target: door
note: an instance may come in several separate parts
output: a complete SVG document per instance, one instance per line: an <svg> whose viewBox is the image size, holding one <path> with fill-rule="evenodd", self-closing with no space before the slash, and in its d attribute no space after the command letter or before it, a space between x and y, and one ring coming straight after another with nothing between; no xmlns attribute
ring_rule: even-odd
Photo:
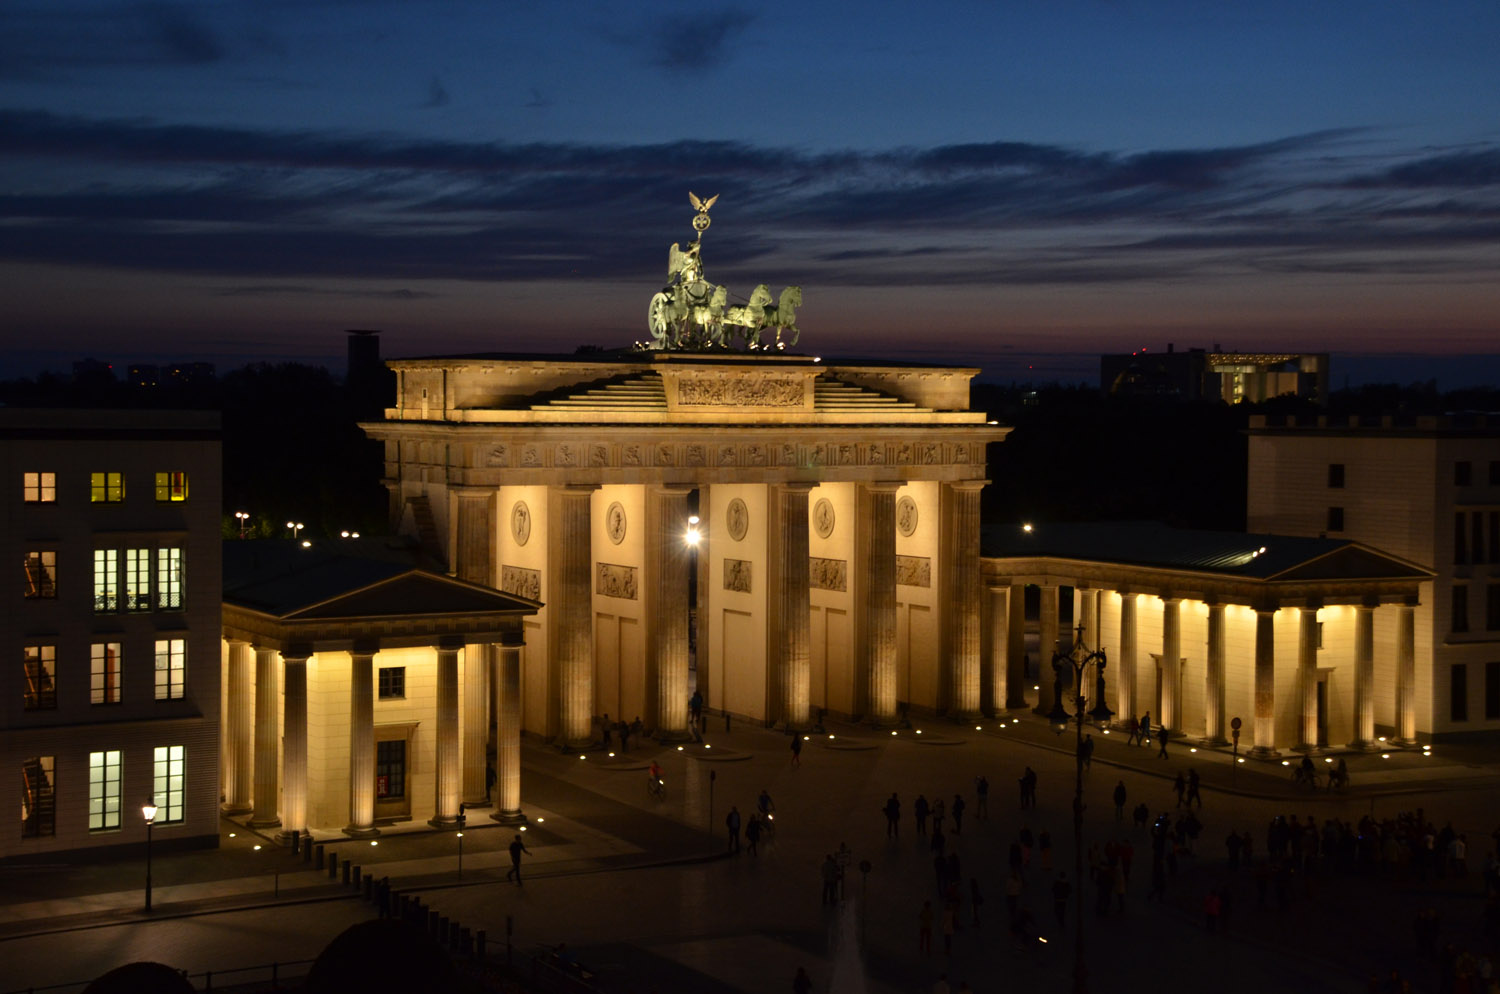
<svg viewBox="0 0 1500 994"><path fill-rule="evenodd" d="M375 816L377 820L402 820L410 817L410 799L408 785L408 740L405 736L376 741L376 765Z"/></svg>
<svg viewBox="0 0 1500 994"><path fill-rule="evenodd" d="M1326 675L1316 682L1316 715L1317 745L1321 747L1326 746L1329 740L1328 731L1328 683Z"/></svg>

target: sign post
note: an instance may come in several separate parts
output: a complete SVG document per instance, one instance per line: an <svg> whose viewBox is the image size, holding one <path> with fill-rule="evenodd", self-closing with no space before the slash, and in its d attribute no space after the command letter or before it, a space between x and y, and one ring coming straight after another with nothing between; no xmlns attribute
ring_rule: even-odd
<svg viewBox="0 0 1500 994"><path fill-rule="evenodd" d="M1237 781L1237 768L1239 764L1238 749L1242 725L1242 720L1238 717L1234 717L1231 722L1232 748L1232 780Z"/></svg>

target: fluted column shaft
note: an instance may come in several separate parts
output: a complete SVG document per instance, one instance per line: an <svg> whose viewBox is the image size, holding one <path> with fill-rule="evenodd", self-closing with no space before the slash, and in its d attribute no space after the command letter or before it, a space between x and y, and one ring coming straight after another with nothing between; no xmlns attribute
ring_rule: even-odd
<svg viewBox="0 0 1500 994"><path fill-rule="evenodd" d="M868 681L868 719L877 724L891 724L897 719L897 650L895 540L895 497L899 483L876 483L860 485L860 518L857 530L864 555L863 571L856 570L854 580L861 588L860 612L862 665Z"/></svg>
<svg viewBox="0 0 1500 994"><path fill-rule="evenodd" d="M462 796L458 708L458 657L461 645L443 642L436 646L436 765L434 814L429 823L437 827L456 825Z"/></svg>
<svg viewBox="0 0 1500 994"><path fill-rule="evenodd" d="M1253 754L1259 756L1276 756L1275 740L1274 687L1275 653L1275 610L1256 608L1254 689Z"/></svg>
<svg viewBox="0 0 1500 994"><path fill-rule="evenodd" d="M279 697L278 654L276 649L255 646L256 705L255 718L254 810L249 824L254 827L278 826L279 787L278 751L280 733L278 709Z"/></svg>
<svg viewBox="0 0 1500 994"><path fill-rule="evenodd" d="M991 661L989 665L990 697L995 712L1000 713L1007 709L1010 691L1009 682L1008 652L1009 602L1010 589L1008 585L988 588L989 606Z"/></svg>
<svg viewBox="0 0 1500 994"><path fill-rule="evenodd" d="M548 597L549 641L557 664L561 742L566 748L585 749L593 743L594 688L593 679L592 559L590 523L592 487L552 487L550 493Z"/></svg>
<svg viewBox="0 0 1500 994"><path fill-rule="evenodd" d="M1138 719L1136 698L1138 645L1136 620L1137 594L1122 591L1120 607L1118 676L1116 681L1117 693L1116 712L1122 720Z"/></svg>
<svg viewBox="0 0 1500 994"><path fill-rule="evenodd" d="M303 832L307 827L308 797L308 721L307 675L308 655L305 650L301 653L283 653L284 668L281 819L283 839L289 841L291 836Z"/></svg>
<svg viewBox="0 0 1500 994"><path fill-rule="evenodd" d="M457 548L452 560L453 573L460 579L476 584L491 585L493 581L493 547L496 531L493 509L494 491L466 491L459 491L456 501L457 525L456 532Z"/></svg>
<svg viewBox="0 0 1500 994"><path fill-rule="evenodd" d="M1406 745L1416 741L1415 663L1415 634L1414 605L1404 604L1398 607L1396 658L1396 702L1395 729L1398 742Z"/></svg>
<svg viewBox="0 0 1500 994"><path fill-rule="evenodd" d="M1008 615L1005 648L1006 688L1005 706L1009 709L1022 709L1026 708L1025 636L1025 588L1023 584L1011 584L1007 598Z"/></svg>
<svg viewBox="0 0 1500 994"><path fill-rule="evenodd" d="M226 813L237 814L251 811L253 803L254 722L254 666L251 645L243 641L230 641L227 674L226 728L225 799L224 809Z"/></svg>
<svg viewBox="0 0 1500 994"><path fill-rule="evenodd" d="M1318 746L1317 703L1317 607L1310 606L1299 609L1298 655L1299 740L1296 747L1300 751L1315 750Z"/></svg>
<svg viewBox="0 0 1500 994"><path fill-rule="evenodd" d="M376 756L373 715L374 705L374 684L373 663L376 652L357 647L350 653L351 665L350 698L349 823L344 830L345 834L362 837L379 834L374 825Z"/></svg>
<svg viewBox="0 0 1500 994"><path fill-rule="evenodd" d="M518 634L514 641L508 640L494 646L495 667L491 683L494 691L494 705L497 775L494 820L508 823L525 820L521 810L521 778L520 753L521 722L520 681L522 644Z"/></svg>
<svg viewBox="0 0 1500 994"><path fill-rule="evenodd" d="M980 494L987 481L980 480L946 484L951 496L946 503L950 511L945 557L950 573L950 603L952 612L949 667L950 709L955 717L968 720L979 714L981 691L980 681L982 608L980 574Z"/></svg>
<svg viewBox="0 0 1500 994"><path fill-rule="evenodd" d="M1216 745L1225 743L1225 620L1225 605L1212 602L1209 606L1205 679L1205 713L1204 738L1207 743Z"/></svg>
<svg viewBox="0 0 1500 994"><path fill-rule="evenodd" d="M487 643L470 643L465 646L463 667L462 722L462 795L466 807L481 807L489 803L486 794L487 751L489 739L490 651Z"/></svg>
<svg viewBox="0 0 1500 994"><path fill-rule="evenodd" d="M808 502L811 484L794 483L772 486L771 491L773 505L773 570L769 578L773 611L773 632L779 690L780 720L792 728L804 728L808 723L810 706L810 615Z"/></svg>
<svg viewBox="0 0 1500 994"><path fill-rule="evenodd" d="M1039 693L1037 711L1042 714L1049 714L1056 699L1055 687L1056 678L1052 665L1054 656L1058 650L1059 618L1059 590L1056 584L1043 584L1040 589L1040 628L1038 674Z"/></svg>
<svg viewBox="0 0 1500 994"><path fill-rule="evenodd" d="M1174 732L1181 731L1180 711L1181 707L1180 682L1181 668L1181 598L1163 596L1162 645L1161 665L1162 689L1159 723Z"/></svg>
<svg viewBox="0 0 1500 994"><path fill-rule="evenodd" d="M1375 741L1374 678L1374 605L1362 604L1355 607L1354 658L1354 688L1355 736L1351 746L1357 748L1368 748Z"/></svg>
<svg viewBox="0 0 1500 994"><path fill-rule="evenodd" d="M689 574L691 556L683 535L689 514L690 489L654 486L647 489L647 555L649 655L647 661L648 674L655 675L650 718L661 740L679 740L687 737L689 684Z"/></svg>

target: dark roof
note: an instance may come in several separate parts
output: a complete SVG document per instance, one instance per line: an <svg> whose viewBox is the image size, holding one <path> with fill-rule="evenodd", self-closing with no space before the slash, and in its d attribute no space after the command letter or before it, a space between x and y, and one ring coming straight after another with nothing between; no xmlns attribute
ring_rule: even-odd
<svg viewBox="0 0 1500 994"><path fill-rule="evenodd" d="M1180 529L1150 521L1087 523L1036 523L1028 534L1020 524L987 525L982 529L981 554L988 558L1047 557L1202 572L1265 580L1424 578L1431 575L1430 570L1351 540Z"/></svg>
<svg viewBox="0 0 1500 994"><path fill-rule="evenodd" d="M223 563L223 602L281 618L308 619L506 611L535 612L537 602L438 574L417 565L416 552L407 545L379 540L344 540L318 542L307 548L291 540L225 541Z"/></svg>

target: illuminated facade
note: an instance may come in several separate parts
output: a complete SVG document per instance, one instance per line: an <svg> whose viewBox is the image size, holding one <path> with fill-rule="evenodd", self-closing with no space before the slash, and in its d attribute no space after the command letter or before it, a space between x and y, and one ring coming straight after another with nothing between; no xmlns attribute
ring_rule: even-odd
<svg viewBox="0 0 1500 994"><path fill-rule="evenodd" d="M1295 425L1260 416L1252 417L1249 432L1248 527L1298 535L1326 535L1365 542L1432 568L1436 576L1424 584L1415 610L1417 727L1423 736L1500 732L1500 417L1479 415L1373 420L1321 418Z"/></svg>
<svg viewBox="0 0 1500 994"><path fill-rule="evenodd" d="M63 851L143 844L147 833L141 807L150 800L158 806L154 832L157 845L217 845L219 784L220 444L218 415L196 411L0 410L0 511L6 524L0 543L12 568L0 582L0 654L13 669L0 696L0 764L21 787L21 824L0 834L0 857L36 856Z"/></svg>
<svg viewBox="0 0 1500 994"><path fill-rule="evenodd" d="M1101 386L1106 392L1120 396L1169 397L1185 400L1221 400L1230 404L1244 402L1256 403L1287 395L1306 399L1321 405L1327 403L1329 387L1329 357L1327 353L1251 353L1196 349L1177 351L1170 343L1165 352L1143 351L1101 356Z"/></svg>
<svg viewBox="0 0 1500 994"><path fill-rule="evenodd" d="M1187 739L1222 744L1229 740L1231 719L1242 718L1241 752L1263 756L1333 747L1370 748L1383 738L1411 740L1419 733L1414 621L1420 587L1432 577L1423 567L1353 541L1268 535L1185 531L1147 522L987 528L983 563L989 593L987 671L993 699L1019 709L1034 700L1041 714L1053 706L1052 647L1072 645L1072 635L1059 620L1060 597L1071 596L1073 624L1083 624L1087 645L1107 652L1106 700L1118 721L1144 713ZM1024 680L1025 586L1040 586L1040 679Z"/></svg>
<svg viewBox="0 0 1500 994"><path fill-rule="evenodd" d="M392 519L400 532L419 538L459 578L545 602L526 628L519 687L524 728L566 747L581 748L598 739L597 721L635 719L665 739L686 734L688 698L696 687L708 708L758 722L805 727L818 710L893 722L902 706L967 714L980 709L979 491L985 484L985 447L1008 433L969 407L970 368L830 363L799 356L661 351L559 357L487 356L392 361L398 380L396 407L364 430L384 443ZM701 541L691 548L683 540L694 513Z"/></svg>

